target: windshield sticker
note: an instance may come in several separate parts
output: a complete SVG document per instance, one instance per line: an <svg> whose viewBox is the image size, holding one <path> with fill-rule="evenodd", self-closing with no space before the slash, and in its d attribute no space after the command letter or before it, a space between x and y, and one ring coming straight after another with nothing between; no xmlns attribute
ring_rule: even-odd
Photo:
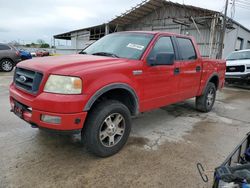
<svg viewBox="0 0 250 188"><path fill-rule="evenodd" d="M144 48L144 46L136 44L130 43L126 46L129 48L131 48L139 50L143 50Z"/></svg>

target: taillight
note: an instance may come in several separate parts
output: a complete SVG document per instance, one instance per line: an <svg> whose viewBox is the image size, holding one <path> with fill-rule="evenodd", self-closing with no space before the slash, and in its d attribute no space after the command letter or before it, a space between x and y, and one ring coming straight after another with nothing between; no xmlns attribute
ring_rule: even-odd
<svg viewBox="0 0 250 188"><path fill-rule="evenodd" d="M18 51L16 51L16 55L19 56L20 56L20 52Z"/></svg>

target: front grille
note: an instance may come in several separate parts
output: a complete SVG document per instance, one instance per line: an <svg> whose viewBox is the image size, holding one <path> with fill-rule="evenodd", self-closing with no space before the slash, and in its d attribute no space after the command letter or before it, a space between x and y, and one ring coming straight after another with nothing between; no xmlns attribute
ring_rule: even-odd
<svg viewBox="0 0 250 188"><path fill-rule="evenodd" d="M14 82L16 86L17 87L30 93L31 93L35 94L38 90L41 82L42 80L43 74L39 72L34 71L22 68L17 67L15 71L14 80Z"/></svg>
<svg viewBox="0 0 250 188"><path fill-rule="evenodd" d="M226 68L226 72L244 72L245 70L245 66L243 65L239 65L241 66L227 66Z"/></svg>

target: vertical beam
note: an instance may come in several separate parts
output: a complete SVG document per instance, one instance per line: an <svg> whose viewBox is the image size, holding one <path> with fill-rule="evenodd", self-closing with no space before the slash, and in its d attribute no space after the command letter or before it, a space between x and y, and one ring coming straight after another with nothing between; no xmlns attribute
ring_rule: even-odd
<svg viewBox="0 0 250 188"><path fill-rule="evenodd" d="M75 52L77 55L78 47L78 32L76 32L76 47Z"/></svg>
<svg viewBox="0 0 250 188"><path fill-rule="evenodd" d="M226 30L227 14L228 4L228 0L226 0L225 9L225 11L223 17L223 25L220 36L219 47L218 58L222 59L220 58L222 58L223 48L224 38Z"/></svg>
<svg viewBox="0 0 250 188"><path fill-rule="evenodd" d="M217 16L214 16L214 17L211 22L210 33L209 48L209 58L213 58L213 51L214 45L215 35L215 31Z"/></svg>
<svg viewBox="0 0 250 188"><path fill-rule="evenodd" d="M53 36L53 41L54 51L54 55L56 52L55 39Z"/></svg>

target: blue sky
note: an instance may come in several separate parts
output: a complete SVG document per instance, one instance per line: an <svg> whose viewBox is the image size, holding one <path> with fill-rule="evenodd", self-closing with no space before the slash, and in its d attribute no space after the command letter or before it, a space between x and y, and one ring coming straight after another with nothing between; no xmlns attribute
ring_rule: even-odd
<svg viewBox="0 0 250 188"><path fill-rule="evenodd" d="M17 0L0 0L0 14L1 12L0 21L0 42L18 41L22 43L36 42L37 39L42 39L50 43L51 39L53 35L76 29L92 26L98 24L104 23L108 21L139 3L142 1L140 0L70 0L41 0L43 1L27 0L23 1ZM212 0L208 1L200 0L173 0L173 2L177 2L219 11L223 11L225 0ZM235 16L234 19L250 29L250 11L242 8L236 8ZM230 14L230 6L229 8L229 16Z"/></svg>

